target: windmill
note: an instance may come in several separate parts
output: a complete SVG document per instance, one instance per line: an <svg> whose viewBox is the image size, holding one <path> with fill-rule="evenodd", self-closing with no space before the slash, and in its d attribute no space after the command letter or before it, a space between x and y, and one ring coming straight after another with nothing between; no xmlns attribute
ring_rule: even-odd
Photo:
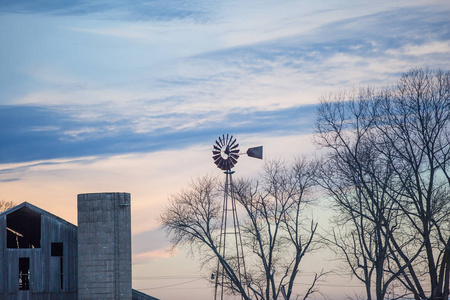
<svg viewBox="0 0 450 300"><path fill-rule="evenodd" d="M237 274L239 282L247 282L247 277L241 236L239 222L236 207L236 200L234 196L234 188L232 176L235 172L230 170L236 165L240 155L245 154L251 157L262 159L263 153L263 146L250 148L244 153L240 153L238 149L239 145L234 137L228 134L224 134L218 137L213 146L213 159L218 168L224 171L226 175L224 190L224 197L219 244L218 250L219 254L224 260L233 261L233 265ZM212 274L212 279L215 279L215 300L223 300L224 294L224 286L226 278L226 271L218 259L216 274ZM227 213L231 211L231 216Z"/></svg>

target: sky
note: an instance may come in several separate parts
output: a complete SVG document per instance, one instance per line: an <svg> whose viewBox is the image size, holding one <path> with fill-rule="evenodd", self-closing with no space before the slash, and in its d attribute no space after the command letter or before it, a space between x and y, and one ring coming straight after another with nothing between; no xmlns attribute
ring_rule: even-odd
<svg viewBox="0 0 450 300"><path fill-rule="evenodd" d="M289 0L277 1L219 1L197 0L135 1L77 0L69 1L37 0L0 1L0 200L31 203L76 224L76 194L95 192L130 192L132 197L133 287L162 299L211 299L212 287L204 280L196 260L183 249L168 253L168 240L159 228L158 217L163 211L169 197L178 192L194 178L207 174L220 175L211 158L212 144L219 135L230 133L236 137L242 149L263 144L265 159L287 159L317 151L312 138L316 106L321 95L369 85L379 87L391 85L405 72L413 68L450 69L450 4L449 0L415 1L320 1ZM329 276L322 284L325 295L336 299L357 293L355 283ZM262 169L263 161L242 157L235 169L238 176L254 176ZM300 292L317 263L330 264L325 256L317 254L305 264L298 288Z"/></svg>

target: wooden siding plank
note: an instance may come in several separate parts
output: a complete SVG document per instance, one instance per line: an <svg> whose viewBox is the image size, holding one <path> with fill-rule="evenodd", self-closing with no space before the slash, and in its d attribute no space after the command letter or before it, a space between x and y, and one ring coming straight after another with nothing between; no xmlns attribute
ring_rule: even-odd
<svg viewBox="0 0 450 300"><path fill-rule="evenodd" d="M7 270L7 260L5 259L6 243L6 215L3 215L0 219L0 273L0 294L4 294L7 290L6 288L7 284L7 272L4 271Z"/></svg>
<svg viewBox="0 0 450 300"><path fill-rule="evenodd" d="M7 280L8 278L7 285L7 289L8 293L18 293L19 289L19 281L18 283L19 276L19 272L18 268L19 264L19 252L12 249L8 249L6 250L7 266Z"/></svg>

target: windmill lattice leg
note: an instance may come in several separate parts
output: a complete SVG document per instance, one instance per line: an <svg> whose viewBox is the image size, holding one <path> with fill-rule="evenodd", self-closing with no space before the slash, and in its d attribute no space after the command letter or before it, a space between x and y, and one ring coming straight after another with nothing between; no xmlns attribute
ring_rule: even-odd
<svg viewBox="0 0 450 300"><path fill-rule="evenodd" d="M239 283L240 287L234 287L248 295L247 276L242 241L234 191L234 187L232 179L232 174L235 172L227 171L225 184L221 228L218 251L219 255L216 272L215 283L215 300L223 300L226 287L226 285L232 286L233 284L229 276L235 276ZM241 299L245 299L245 297L241 295ZM228 234L232 236L227 239ZM231 216L227 213L231 211ZM224 260L221 262L221 257ZM226 264L222 262L228 262Z"/></svg>

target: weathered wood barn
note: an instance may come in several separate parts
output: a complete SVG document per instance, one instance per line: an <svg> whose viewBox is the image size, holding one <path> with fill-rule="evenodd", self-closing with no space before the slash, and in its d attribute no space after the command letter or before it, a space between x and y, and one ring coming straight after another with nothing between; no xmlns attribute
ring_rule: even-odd
<svg viewBox="0 0 450 300"><path fill-rule="evenodd" d="M97 193L78 195L78 227L46 211L26 202L0 213L0 300L82 300L86 299L151 300L158 299L131 289L131 258L130 195L126 193Z"/></svg>
<svg viewBox="0 0 450 300"><path fill-rule="evenodd" d="M1 268L0 277L0 299L31 299L35 300L46 299L77 299L77 227L70 223L29 203L25 202L0 214L0 259Z"/></svg>

